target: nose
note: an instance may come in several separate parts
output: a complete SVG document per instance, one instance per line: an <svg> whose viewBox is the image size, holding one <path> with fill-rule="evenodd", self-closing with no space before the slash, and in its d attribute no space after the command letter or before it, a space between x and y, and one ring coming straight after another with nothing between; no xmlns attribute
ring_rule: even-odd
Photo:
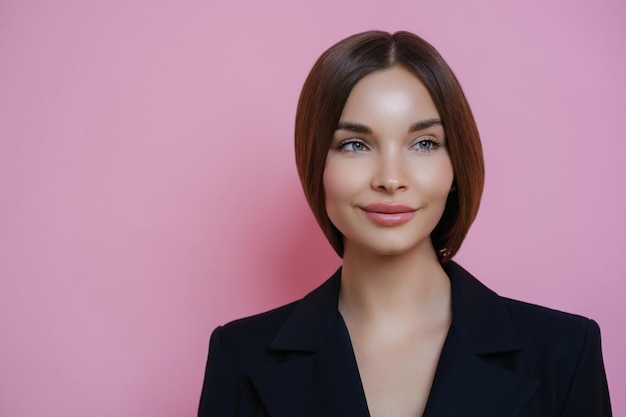
<svg viewBox="0 0 626 417"><path fill-rule="evenodd" d="M376 172L372 179L372 187L378 191L381 191L389 193L399 192L408 188L407 166L402 155L389 154L381 157L380 158L377 165Z"/></svg>

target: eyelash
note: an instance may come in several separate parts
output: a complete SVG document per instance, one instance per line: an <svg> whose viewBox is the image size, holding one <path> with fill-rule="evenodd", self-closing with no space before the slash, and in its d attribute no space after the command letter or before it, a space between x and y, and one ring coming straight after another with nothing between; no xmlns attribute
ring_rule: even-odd
<svg viewBox="0 0 626 417"><path fill-rule="evenodd" d="M417 146L422 143L426 143L430 144L431 148L426 150L420 150L423 152L430 152L435 150L441 146L441 143L439 142L433 138L429 138L427 139L423 139L417 142L416 142L414 146Z"/></svg>
<svg viewBox="0 0 626 417"><path fill-rule="evenodd" d="M348 139L339 143L337 147L338 150L346 152L361 152L365 150L366 149L360 150L348 149L344 149L349 145L354 145L356 144L361 145L365 148L367 148L367 146L363 141L354 139Z"/></svg>
<svg viewBox="0 0 626 417"><path fill-rule="evenodd" d="M356 153L365 151L369 148L365 142L361 140L357 139L348 139L341 142L337 145L337 149L341 151L348 152ZM441 146L440 142L431 137L429 138L420 140L411 146L411 148L415 148L424 143L428 143L430 145L430 149L416 149L420 152L424 152L427 153L435 150ZM345 149L346 146L356 144L361 145L365 148L360 150L350 149Z"/></svg>

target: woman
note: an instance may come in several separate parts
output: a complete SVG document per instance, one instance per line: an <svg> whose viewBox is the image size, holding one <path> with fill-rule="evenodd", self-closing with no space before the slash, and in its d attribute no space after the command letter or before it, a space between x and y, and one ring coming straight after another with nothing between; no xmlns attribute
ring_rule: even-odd
<svg viewBox="0 0 626 417"><path fill-rule="evenodd" d="M597 324L589 319L498 297L452 260L477 213L484 177L481 144L474 119L458 81L435 48L407 31L390 34L376 31L357 34L334 45L320 57L305 82L298 106L295 134L297 167L307 199L330 244L343 259L343 266L327 282L298 302L217 328L212 335L199 416L269 416L273 417L318 416L414 417L419 416L611 416Z"/></svg>

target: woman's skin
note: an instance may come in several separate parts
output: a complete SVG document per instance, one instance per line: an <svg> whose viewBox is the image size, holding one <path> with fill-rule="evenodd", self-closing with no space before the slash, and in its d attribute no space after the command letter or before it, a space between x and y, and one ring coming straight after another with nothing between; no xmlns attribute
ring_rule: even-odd
<svg viewBox="0 0 626 417"><path fill-rule="evenodd" d="M439 115L426 88L411 72L399 66L369 74L357 83L351 92L344 108L328 154L323 179L329 218L344 236L344 251L339 302L339 309L348 327L371 417L414 417L423 415L442 347L452 319L450 283L438 260L429 236L441 218L454 176Z"/></svg>

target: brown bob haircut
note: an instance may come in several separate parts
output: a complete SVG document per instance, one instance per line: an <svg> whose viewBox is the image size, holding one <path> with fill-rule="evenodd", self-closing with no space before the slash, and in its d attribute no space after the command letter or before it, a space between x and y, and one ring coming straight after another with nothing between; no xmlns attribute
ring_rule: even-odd
<svg viewBox="0 0 626 417"><path fill-rule="evenodd" d="M343 257L343 236L330 220L326 212L323 176L327 154L345 104L350 93L357 82L370 73L399 65L411 72L425 85L439 113L446 136L446 142L454 174L454 184L441 219L431 234L431 240L441 263L450 260L458 250L477 214L484 183L484 163L479 133L469 105L458 81L450 68L434 47L416 35L403 31L392 34L380 31L368 31L347 38L339 42L323 53L314 65L305 82L298 103L295 125L295 150L298 173L308 202L322 230L338 255Z"/></svg>

